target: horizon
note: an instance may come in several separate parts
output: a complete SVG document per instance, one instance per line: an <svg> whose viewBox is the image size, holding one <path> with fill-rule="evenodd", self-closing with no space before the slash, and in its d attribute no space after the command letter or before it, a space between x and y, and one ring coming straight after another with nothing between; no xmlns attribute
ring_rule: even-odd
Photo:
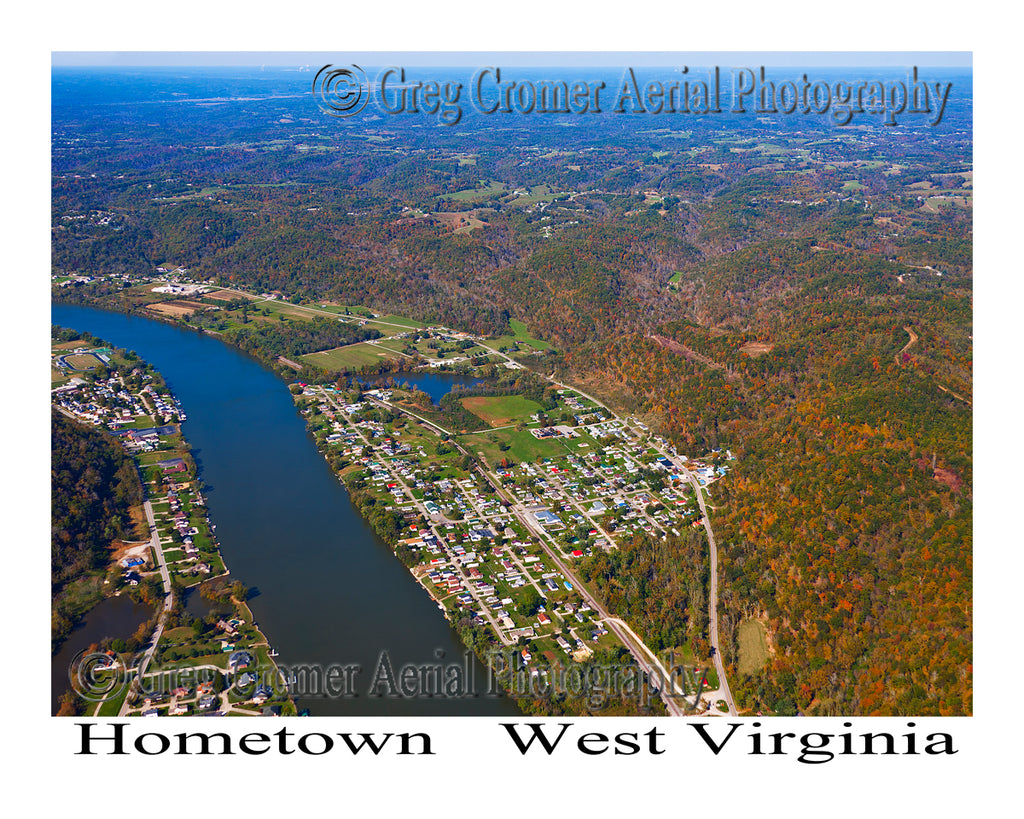
<svg viewBox="0 0 1024 819"><path fill-rule="evenodd" d="M289 68L343 61L379 66L402 62L415 67L460 68L497 61L512 67L561 68L615 68L627 63L638 68L654 68L675 65L709 66L738 60L778 68L896 68L910 66L973 70L973 52L938 51L934 52L837 51L833 52L775 51L666 52L608 51L495 51L433 52L429 51L361 52L262 52L240 51L210 52L105 52L53 51L51 55L51 68Z"/></svg>

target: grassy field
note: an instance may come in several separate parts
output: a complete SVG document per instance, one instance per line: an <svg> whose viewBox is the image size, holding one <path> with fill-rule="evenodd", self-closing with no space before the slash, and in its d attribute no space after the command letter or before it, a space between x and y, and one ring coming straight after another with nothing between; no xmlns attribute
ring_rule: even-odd
<svg viewBox="0 0 1024 819"><path fill-rule="evenodd" d="M90 353L81 354L71 355L66 357L66 361L69 366L79 371L92 370L103 363L94 355Z"/></svg>
<svg viewBox="0 0 1024 819"><path fill-rule="evenodd" d="M488 345L499 349L504 346L510 346L517 343L531 347L535 350L547 350L552 348L549 344L533 337L529 333L526 325L522 322L512 318L509 322L512 333L508 335L499 336L488 339Z"/></svg>
<svg viewBox="0 0 1024 819"><path fill-rule="evenodd" d="M759 621L750 619L739 625L738 634L739 650L738 669L741 674L751 674L761 669L769 658L768 646L764 627Z"/></svg>
<svg viewBox="0 0 1024 819"><path fill-rule="evenodd" d="M965 196L930 196L922 205L921 210L933 213L939 213L939 206L952 205L965 208L970 207L972 203L971 193L968 189Z"/></svg>
<svg viewBox="0 0 1024 819"><path fill-rule="evenodd" d="M397 324L410 329L420 329L425 327L426 325L413 319L392 314L380 315L377 320L372 320L367 323L373 325L379 322L386 322L390 325Z"/></svg>
<svg viewBox="0 0 1024 819"><path fill-rule="evenodd" d="M129 689L129 685L122 685L112 697L105 699L100 706L97 716L102 717L116 717L119 713L122 705Z"/></svg>
<svg viewBox="0 0 1024 819"><path fill-rule="evenodd" d="M504 429L493 433L483 433L464 435L459 438L461 444L473 453L481 452L490 464L495 464L503 458L508 458L518 463L525 462L533 462L543 458L557 458L566 455L566 448L556 439L537 439L527 430ZM507 450L500 449L502 444L509 445Z"/></svg>
<svg viewBox="0 0 1024 819"><path fill-rule="evenodd" d="M73 349L76 347L84 346L84 342L80 339L75 339L75 340L51 345L51 349L54 351L67 350Z"/></svg>
<svg viewBox="0 0 1024 819"><path fill-rule="evenodd" d="M379 339L377 342L377 346L394 351L404 351L409 345L408 339L389 339ZM413 345L414 349L418 350L419 348Z"/></svg>
<svg viewBox="0 0 1024 819"><path fill-rule="evenodd" d="M561 191L546 184L530 186L528 195L520 195L510 201L509 205L528 205L540 202L549 202L554 200L557 196L561 195Z"/></svg>
<svg viewBox="0 0 1024 819"><path fill-rule="evenodd" d="M373 364L385 359L397 359L403 357L389 349L375 345L363 343L333 349L300 357L302 361L325 369L342 370L362 367L368 364Z"/></svg>
<svg viewBox="0 0 1024 819"><path fill-rule="evenodd" d="M519 421L530 422L530 416L539 412L543 408L538 403L519 395L509 396L476 396L461 399L461 404L472 413L493 426L501 426Z"/></svg>
<svg viewBox="0 0 1024 819"><path fill-rule="evenodd" d="M507 192L507 188L503 183L495 181L473 189L469 189L461 191L448 195L448 198L458 201L463 201L488 198L495 194L501 194Z"/></svg>

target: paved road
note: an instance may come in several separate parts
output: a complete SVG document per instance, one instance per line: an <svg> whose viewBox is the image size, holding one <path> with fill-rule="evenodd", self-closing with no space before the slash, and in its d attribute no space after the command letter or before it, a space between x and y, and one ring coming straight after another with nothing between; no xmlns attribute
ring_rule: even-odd
<svg viewBox="0 0 1024 819"><path fill-rule="evenodd" d="M169 573L164 556L150 500L145 500L144 507L151 535L150 544L156 556L163 582L165 597L156 628L151 641L142 659L138 664L136 680L141 681L151 661L163 632L167 616L173 604L173 597ZM122 703L118 716L125 716L128 709L128 696Z"/></svg>
<svg viewBox="0 0 1024 819"><path fill-rule="evenodd" d="M485 470L480 472L490 482L498 496L507 502L521 522L538 540L548 557L584 600L601 618L629 651L639 666L651 680L671 680L674 687L674 680L654 654L631 629L608 612L587 590L583 584L561 557L557 550L549 545L549 535L538 522L534 520L524 505L517 500L506 497L503 489ZM681 695L681 691L667 691L661 687L660 694L672 716L680 716L686 713L673 694Z"/></svg>
<svg viewBox="0 0 1024 819"><path fill-rule="evenodd" d="M524 526L536 536L547 555L591 607L617 636L649 678L656 680L670 680L675 687L674 680L657 658L632 630L627 631L620 625L621 621L614 618L588 593L582 583L547 542L549 535L530 515L528 511L521 503L506 496L502 487L486 470L475 467L476 471L487 480L500 498L507 502ZM681 689L673 692L662 689L661 694L670 713L675 716L683 715L685 711L672 694L681 695ZM410 415L430 427L447 435L451 433L402 407L378 400L370 399L377 404ZM473 456L458 443L453 437L451 441L463 454ZM496 629L498 636L504 641L500 630ZM425 514L427 521L430 516Z"/></svg>
<svg viewBox="0 0 1024 819"><path fill-rule="evenodd" d="M736 715L737 711L728 684L721 655L719 639L717 607L718 586L717 573L717 546L699 481L695 475L684 467L679 467L680 474L685 475L693 487L699 506L709 544L710 562L709 617L709 641L716 648L713 659L719 681L718 697L727 703L729 715ZM672 455L652 440L650 445L672 462Z"/></svg>
<svg viewBox="0 0 1024 819"><path fill-rule="evenodd" d="M717 547L704 500L702 489L696 476L684 469L694 489L701 511L710 549L709 631L711 645L716 648L713 658L719 681L719 691L728 708L729 715L736 715L737 711L728 684L721 655L719 639L717 607L718 586L717 573Z"/></svg>

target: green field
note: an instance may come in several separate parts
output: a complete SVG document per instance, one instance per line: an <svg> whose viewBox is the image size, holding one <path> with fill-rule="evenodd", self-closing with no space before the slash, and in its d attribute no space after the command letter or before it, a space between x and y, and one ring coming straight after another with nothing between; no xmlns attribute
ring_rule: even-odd
<svg viewBox="0 0 1024 819"><path fill-rule="evenodd" d="M360 343L306 355L301 357L302 361L325 369L338 370L344 370L362 367L369 364L374 364L386 359L398 359L403 357L392 351L382 347L365 343Z"/></svg>
<svg viewBox="0 0 1024 819"><path fill-rule="evenodd" d="M744 622L739 626L738 633L739 652L738 663L738 669L741 674L751 674L760 670L765 664L769 657L768 646L764 627L759 621L750 619Z"/></svg>
<svg viewBox="0 0 1024 819"><path fill-rule="evenodd" d="M531 336L525 324L515 319L510 319L509 323L512 333L488 339L488 344L499 349L504 346L511 346L517 343L527 345L536 350L549 350L552 346Z"/></svg>
<svg viewBox="0 0 1024 819"><path fill-rule="evenodd" d="M397 324L409 329L420 329L425 327L426 325L413 319L392 314L380 315L376 320L369 320L368 325L374 325L380 322L385 322L389 325ZM395 332L394 327L391 332Z"/></svg>
<svg viewBox="0 0 1024 819"><path fill-rule="evenodd" d="M501 426L519 421L531 422L531 415L541 412L542 406L536 402L518 395L508 396L475 396L461 399L462 405L475 415L493 426Z"/></svg>
<svg viewBox="0 0 1024 819"><path fill-rule="evenodd" d="M504 183L494 181L484 185L482 182L480 187L460 191L446 197L458 201L463 201L489 198L493 195L506 193L507 189Z"/></svg>
<svg viewBox="0 0 1024 819"><path fill-rule="evenodd" d="M68 366L77 371L86 371L94 369L103 363L98 357L91 353L83 353L81 354L75 354L67 356L65 360Z"/></svg>
<svg viewBox="0 0 1024 819"><path fill-rule="evenodd" d="M518 463L525 462L534 462L543 458L558 458L567 454L565 447L556 439L537 439L527 430L504 429L493 433L484 432L460 436L459 441L468 450L473 453L481 452L490 464L495 464L503 458L508 458ZM500 449L502 444L509 445L507 450Z"/></svg>

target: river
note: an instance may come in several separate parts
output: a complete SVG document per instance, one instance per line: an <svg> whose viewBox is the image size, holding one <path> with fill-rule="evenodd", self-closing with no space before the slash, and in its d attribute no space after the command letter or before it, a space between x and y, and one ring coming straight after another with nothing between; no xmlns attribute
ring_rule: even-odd
<svg viewBox="0 0 1024 819"><path fill-rule="evenodd" d="M54 304L50 315L53 323L93 334L117 347L133 350L159 370L189 416L183 428L205 484L208 507L230 574L255 591L250 606L261 630L279 653L277 660L286 667L309 663L325 667L358 664L362 670L352 678L355 696L299 698L298 705L316 715L518 715L513 702L489 694L486 668L467 653L436 604L355 511L344 488L317 451L283 381L252 358L210 336L140 317L72 305ZM369 691L385 655L397 676L402 665L463 667L468 661L475 697L369 696ZM80 650L85 626L73 632L57 657ZM108 635L128 637L135 628L124 615L126 633ZM67 673L54 659L53 680Z"/></svg>

